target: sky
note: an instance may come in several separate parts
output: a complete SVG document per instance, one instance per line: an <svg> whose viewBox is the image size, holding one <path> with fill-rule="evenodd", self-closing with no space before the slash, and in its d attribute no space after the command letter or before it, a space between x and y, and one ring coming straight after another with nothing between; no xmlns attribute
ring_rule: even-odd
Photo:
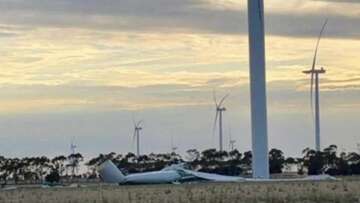
<svg viewBox="0 0 360 203"><path fill-rule="evenodd" d="M187 149L195 148L199 150L217 147L217 136L212 132L215 113L212 93L215 89L218 97L231 94L225 103L227 110L224 114L225 149L229 147L229 138L236 140L236 148L240 151L251 150L247 14L247 0L89 0L0 0L0 154L7 157L70 154L69 144L73 138L78 146L77 150L88 157L110 152L124 153L135 150L133 139L133 120L144 120L141 136L141 153L168 152L175 145L178 153L184 154ZM334 144L348 152L357 150L356 143L360 143L360 58L360 0L265 0L265 9L269 148L281 148L288 156L300 156L303 148L314 147L314 129L310 106L309 77L301 72L310 68L317 36L325 19L330 19L320 46L317 65L326 69L327 73L321 76L321 113L322 147Z"/></svg>

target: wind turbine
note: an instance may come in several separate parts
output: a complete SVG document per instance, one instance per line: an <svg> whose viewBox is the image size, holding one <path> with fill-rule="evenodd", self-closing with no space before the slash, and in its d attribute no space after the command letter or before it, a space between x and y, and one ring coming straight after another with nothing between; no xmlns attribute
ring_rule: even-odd
<svg viewBox="0 0 360 203"><path fill-rule="evenodd" d="M74 144L74 137L73 137L70 144L70 150L71 154L75 154L76 151L75 151L77 147L78 146Z"/></svg>
<svg viewBox="0 0 360 203"><path fill-rule="evenodd" d="M232 151L236 148L235 147L236 140L230 140L229 143L231 152Z"/></svg>
<svg viewBox="0 0 360 203"><path fill-rule="evenodd" d="M171 136L171 149L172 153L176 153L176 151L178 148L174 145L173 140L173 136Z"/></svg>
<svg viewBox="0 0 360 203"><path fill-rule="evenodd" d="M320 151L321 150L320 139L320 116L319 95L319 75L321 74L325 74L326 72L324 68L322 67L319 69L316 68L317 56L320 41L322 37L324 31L328 22L328 19L326 19L319 34L316 46L313 60L312 67L310 70L306 70L302 72L305 74L309 74L311 75L310 88L310 98L312 114L313 114L314 110L314 103L315 105L315 147L316 151ZM315 80L315 102L313 98L314 88L314 78Z"/></svg>
<svg viewBox="0 0 360 203"><path fill-rule="evenodd" d="M77 144L76 146L74 142L75 138L73 136L70 143L70 153L71 153L69 157L70 158L69 161L72 168L71 174L72 172L72 179L75 175L75 168L76 170L75 164L76 162L74 161L76 161L74 156L76 152Z"/></svg>
<svg viewBox="0 0 360 203"><path fill-rule="evenodd" d="M226 108L222 106L222 105L225 100L229 95L230 94L227 94L223 97L222 98L218 104L216 96L215 90L213 93L213 98L215 105L216 109L216 113L213 128L213 132L215 131L216 127L217 120L219 123L219 150L222 151L223 151L223 128L222 124L223 122L222 120L223 116L223 112L226 111Z"/></svg>
<svg viewBox="0 0 360 203"><path fill-rule="evenodd" d="M236 140L232 139L231 128L229 130L229 147L230 151L232 151L236 148L235 147Z"/></svg>
<svg viewBox="0 0 360 203"><path fill-rule="evenodd" d="M142 129L141 124L144 122L141 120L137 122L133 121L134 125L134 129L133 140L137 139L136 140L136 154L138 158L140 155L140 132Z"/></svg>

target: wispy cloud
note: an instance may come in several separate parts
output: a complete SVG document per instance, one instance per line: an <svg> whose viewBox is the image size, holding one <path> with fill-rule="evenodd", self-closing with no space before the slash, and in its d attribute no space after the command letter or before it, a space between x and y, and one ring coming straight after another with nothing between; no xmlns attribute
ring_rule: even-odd
<svg viewBox="0 0 360 203"><path fill-rule="evenodd" d="M31 26L64 27L109 30L159 32L168 32L232 34L241 34L247 32L246 4L235 1L175 0L168 1L162 0L145 1L137 0L107 0L103 1L89 0L78 0L74 1L68 0L60 1L42 0L21 0L13 1L1 0L0 15L2 24L14 24ZM328 36L337 37L358 38L360 31L359 4L334 5L328 2L320 2L300 0L281 1L277 0L271 0L266 3L267 11L266 21L267 25L267 32L272 35L291 36L314 36L313 30L319 26L324 18L330 18L332 25L329 29ZM338 12L346 9L346 13Z"/></svg>

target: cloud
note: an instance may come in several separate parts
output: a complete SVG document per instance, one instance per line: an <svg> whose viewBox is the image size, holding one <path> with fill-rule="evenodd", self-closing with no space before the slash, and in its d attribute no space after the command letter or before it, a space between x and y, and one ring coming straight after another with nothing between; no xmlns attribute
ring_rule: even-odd
<svg viewBox="0 0 360 203"><path fill-rule="evenodd" d="M16 33L2 32L0 32L0 38L4 38L5 37L6 38L11 37L15 37L18 35Z"/></svg>
<svg viewBox="0 0 360 203"><path fill-rule="evenodd" d="M65 0L61 1L41 0L26 0L8 1L0 0L2 5L0 9L1 22L5 24L13 24L56 27L80 27L89 29L149 32L178 32L190 33L194 32L224 34L247 34L247 23L246 4L237 4L231 1L225 1L221 4L213 1L179 0L154 0L150 1L134 0L106 0L102 1L92 0ZM327 33L328 37L355 38L360 37L360 18L357 6L342 5L336 6L325 4L310 6L308 1L297 1L293 0L286 3L279 4L278 0L273 0L266 4L268 8L266 15L267 31L270 35L291 36L314 36L324 18L329 17L331 24ZM345 14L338 11L343 9L349 11ZM325 14L319 14L324 9L329 11ZM229 7L228 4L237 6Z"/></svg>
<svg viewBox="0 0 360 203"><path fill-rule="evenodd" d="M20 105L14 98L21 98L35 108L43 106L49 109L57 109L61 106L68 109L85 107L106 108L113 106L126 109L184 105L204 104L205 93L213 88L229 90L248 86L248 48L246 30L246 13L244 8L235 1L230 1L223 4L206 1L175 1L170 6L169 1L161 0L141 2L137 0L131 1L119 1L107 0L103 2L92 0L83 5L83 0L54 2L49 0L9 1L0 1L9 8L0 15L17 14L1 18L0 31L17 33L17 36L10 39L0 39L2 44L0 50L2 54L0 83L3 87L3 92L0 97L6 100L3 106L9 106L10 102ZM268 2L267 25L271 36L267 37L267 78L272 92L278 94L282 91L294 92L281 98L296 98L295 94L302 94L308 90L308 78L300 72L310 66L316 37L324 18L314 12L327 7L329 3L317 2L310 5L305 1L292 1L279 5L277 0L272 0ZM347 15L339 16L334 13L324 36L337 38L325 38L321 44L318 65L324 65L329 71L322 79L324 90L338 91L355 88L359 81L345 81L359 74L357 54L359 45L356 39L341 39L340 37L357 37L356 16ZM345 30L337 33L338 25L347 26ZM192 98L200 98L195 103ZM2 109L22 109L14 107ZM347 23L338 23L347 19ZM28 19L28 23L20 22ZM13 90L12 86L20 86ZM230 2L237 4L232 7ZM40 102L36 97L42 98Z"/></svg>
<svg viewBox="0 0 360 203"><path fill-rule="evenodd" d="M318 1L327 2L342 3L360 3L358 0L311 0L314 1Z"/></svg>
<svg viewBox="0 0 360 203"><path fill-rule="evenodd" d="M327 90L329 91L340 90L340 91L345 89L350 90L360 90L360 78L354 77L347 79L325 79L321 80L321 85L322 89Z"/></svg>

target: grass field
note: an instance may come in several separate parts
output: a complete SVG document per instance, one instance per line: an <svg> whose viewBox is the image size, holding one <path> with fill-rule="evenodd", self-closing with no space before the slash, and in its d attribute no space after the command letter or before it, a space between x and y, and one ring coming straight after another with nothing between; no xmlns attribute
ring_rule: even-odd
<svg viewBox="0 0 360 203"><path fill-rule="evenodd" d="M326 203L331 202L338 203L342 202L347 203L360 203L360 180L340 180L342 181L301 182L243 183L207 183L172 185L154 185L126 186L94 185L82 188L50 188L46 189L36 188L22 188L15 190L0 192L0 202L9 203L71 203L113 203L117 202L126 203L137 202L160 203L172 202L177 203L201 202L212 203L229 203L233 202L256 203L260 202L307 203Z"/></svg>

